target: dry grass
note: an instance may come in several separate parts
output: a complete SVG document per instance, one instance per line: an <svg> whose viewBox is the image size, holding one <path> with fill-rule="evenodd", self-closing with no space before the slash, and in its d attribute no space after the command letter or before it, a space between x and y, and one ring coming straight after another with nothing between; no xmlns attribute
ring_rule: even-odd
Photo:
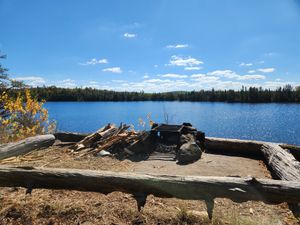
<svg viewBox="0 0 300 225"><path fill-rule="evenodd" d="M282 204L277 206L268 205L258 202L247 202L238 204L226 199L216 199L215 204L213 220L210 222L207 216L205 204L201 201L188 201L177 199L164 199L151 196L147 197L147 203L142 211L138 212L135 200L130 195L118 192L116 192L106 195L96 193L72 191L60 190L49 190L37 189L33 190L32 195L25 195L25 189L21 188L0 188L0 225L9 224L77 224L82 224L87 225L92 224L117 225L130 224L159 224L163 225L172 224L177 225L182 224L189 225L193 224L216 225L252 225L261 224L265 225L270 224L297 224L296 220L287 208L286 204ZM55 146L45 151L35 152L24 157L16 158L1 162L17 165L21 165L74 168L119 171L132 171L135 165L134 163L126 160L122 162L112 158L101 158L89 157L77 158L69 153L68 147L55 147Z"/></svg>
<svg viewBox="0 0 300 225"><path fill-rule="evenodd" d="M152 196L148 197L146 205L141 212L138 212L135 200L128 194L117 192L107 195L74 191L52 190L33 190L32 195L25 195L25 189L21 188L16 189L8 188L0 188L0 224L101 224L108 225L117 224L121 225L126 224L159 224L163 225L172 224L182 224L189 225L193 224L216 225L223 225L228 224L232 225L277 224L298 224L286 207L285 203L279 206L271 206L255 202L249 202L241 204L237 204L225 199L216 199L216 203L214 211L213 220L209 221L204 203L200 201L186 201L178 199L163 199Z"/></svg>

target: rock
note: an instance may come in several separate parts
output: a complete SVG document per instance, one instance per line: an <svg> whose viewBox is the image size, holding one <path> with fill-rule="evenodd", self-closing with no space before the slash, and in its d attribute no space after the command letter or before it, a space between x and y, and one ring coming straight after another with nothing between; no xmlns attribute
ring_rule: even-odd
<svg viewBox="0 0 300 225"><path fill-rule="evenodd" d="M185 164L193 162L201 158L202 152L199 146L194 142L190 142L183 144L178 151L177 155L177 159L179 164Z"/></svg>
<svg viewBox="0 0 300 225"><path fill-rule="evenodd" d="M195 140L195 136L191 134L184 134L186 135L181 135L180 138L180 145L181 145L188 142L194 142Z"/></svg>
<svg viewBox="0 0 300 225"><path fill-rule="evenodd" d="M249 210L250 214L253 214L254 212L253 208L250 208Z"/></svg>
<svg viewBox="0 0 300 225"><path fill-rule="evenodd" d="M187 210L187 212L188 214L198 216L203 218L208 217L208 215L206 211L202 211L192 210Z"/></svg>
<svg viewBox="0 0 300 225"><path fill-rule="evenodd" d="M97 152L97 156L101 156L102 157L107 156L111 156L113 155L109 152L104 150L101 150L98 154Z"/></svg>

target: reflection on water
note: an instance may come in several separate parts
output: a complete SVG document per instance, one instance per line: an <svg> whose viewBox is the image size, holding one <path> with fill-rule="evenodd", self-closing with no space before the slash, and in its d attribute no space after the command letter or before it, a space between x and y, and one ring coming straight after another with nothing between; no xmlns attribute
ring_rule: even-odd
<svg viewBox="0 0 300 225"><path fill-rule="evenodd" d="M139 124L139 117L148 122L147 114L151 113L151 120L158 122L164 122L167 116L170 123L174 123L191 122L196 128L205 132L207 136L247 139L271 141L276 142L283 142L300 145L300 104L240 104L196 102L48 102L45 105L49 112L51 118L56 120L58 125L58 129L63 131L86 132L91 132L110 122L118 124L122 122L134 125L136 129L146 129Z"/></svg>

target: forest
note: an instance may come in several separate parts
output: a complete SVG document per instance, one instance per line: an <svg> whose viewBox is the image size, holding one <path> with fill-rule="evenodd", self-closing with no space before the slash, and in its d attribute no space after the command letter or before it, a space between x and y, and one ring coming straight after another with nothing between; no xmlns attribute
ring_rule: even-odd
<svg viewBox="0 0 300 225"><path fill-rule="evenodd" d="M53 86L49 87L41 87L31 88L31 94L40 100L53 101L183 101L216 102L225 102L256 103L270 103L274 102L293 103L300 103L300 86L296 87L292 87L290 84L283 87L279 87L275 90L266 89L254 87L248 87L250 88L243 87L239 90L218 90L210 89L212 90L186 91L181 91L157 93L134 92L103 90L88 88L62 88Z"/></svg>

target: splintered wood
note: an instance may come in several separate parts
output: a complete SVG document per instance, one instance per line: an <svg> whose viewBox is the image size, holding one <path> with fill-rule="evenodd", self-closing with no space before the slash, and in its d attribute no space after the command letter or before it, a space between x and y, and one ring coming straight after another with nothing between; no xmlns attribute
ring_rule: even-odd
<svg viewBox="0 0 300 225"><path fill-rule="evenodd" d="M79 156L84 156L88 154L98 155L103 156L117 153L117 154L121 153L125 155L129 155L133 154L128 148L132 147L141 140L144 135L144 132L136 132L133 130L127 130L131 127L125 124L121 124L118 128L113 124L108 124L97 131L89 135L74 145L73 148L75 154L79 154Z"/></svg>

